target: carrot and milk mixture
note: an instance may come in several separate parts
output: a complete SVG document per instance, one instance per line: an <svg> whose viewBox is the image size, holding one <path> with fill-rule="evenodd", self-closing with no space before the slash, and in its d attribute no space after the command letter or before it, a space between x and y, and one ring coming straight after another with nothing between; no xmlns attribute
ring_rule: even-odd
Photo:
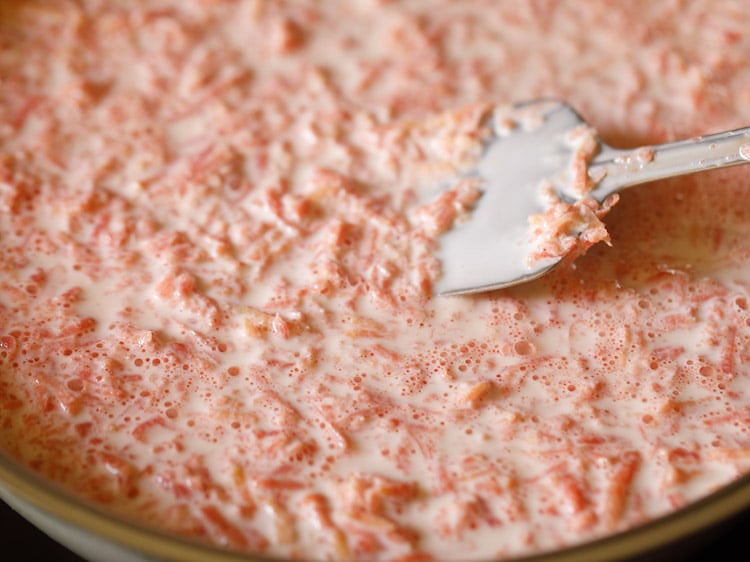
<svg viewBox="0 0 750 562"><path fill-rule="evenodd" d="M44 476L127 517L178 534L249 552L322 559L401 560L501 558L559 548L626 529L685 506L749 470L750 460L750 178L743 167L628 190L605 219L612 246L596 245L569 267L525 286L474 297L435 298L440 232L471 212L479 186L459 181L438 192L477 146L476 127L487 106L549 96L568 100L615 147L639 146L750 124L750 16L742 2L418 1L3 1L0 11L0 438L4 450Z"/></svg>

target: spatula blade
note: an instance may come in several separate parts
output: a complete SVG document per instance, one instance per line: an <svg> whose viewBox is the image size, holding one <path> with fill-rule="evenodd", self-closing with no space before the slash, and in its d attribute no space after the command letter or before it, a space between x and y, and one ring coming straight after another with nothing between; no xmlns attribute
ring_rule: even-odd
<svg viewBox="0 0 750 562"><path fill-rule="evenodd" d="M495 134L487 141L480 159L471 174L482 179L483 192L467 221L452 228L441 237L439 254L442 264L442 276L435 287L439 295L468 294L506 287L531 280L542 275L558 264L561 258L530 259L532 249L529 216L545 211L545 206L540 187L546 179L558 177L571 159L572 148L565 140L565 134L584 122L569 105L558 101L543 100L516 106L527 117L538 111L536 123L532 128L519 122L509 130L493 128Z"/></svg>

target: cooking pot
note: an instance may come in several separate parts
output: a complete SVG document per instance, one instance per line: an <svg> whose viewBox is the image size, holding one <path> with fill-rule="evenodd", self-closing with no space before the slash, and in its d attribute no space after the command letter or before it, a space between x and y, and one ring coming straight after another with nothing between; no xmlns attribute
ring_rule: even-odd
<svg viewBox="0 0 750 562"><path fill-rule="evenodd" d="M98 506L86 503L33 473L4 455L0 454L0 496L13 510L57 542L90 562L251 562L262 562L275 559L238 553L165 534L108 512ZM747 539L750 528L750 473L682 509L633 529L598 540L557 551L515 559L514 562L599 562L664 560L690 562L706 559L720 559L726 562L745 560L750 550ZM58 561L61 549L52 541L45 550ZM4 525L4 533L12 530Z"/></svg>

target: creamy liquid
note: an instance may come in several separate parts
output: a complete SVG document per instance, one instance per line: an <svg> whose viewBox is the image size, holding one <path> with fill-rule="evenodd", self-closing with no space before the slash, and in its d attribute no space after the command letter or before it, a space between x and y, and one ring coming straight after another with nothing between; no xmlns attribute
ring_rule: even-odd
<svg viewBox="0 0 750 562"><path fill-rule="evenodd" d="M504 559L556 549L620 532L690 504L750 469L749 403L750 297L748 185L741 168L663 183L659 189L630 191L608 216L612 248L593 248L574 265L528 285L480 296L438 298L440 232L470 213L475 192L448 189L446 199L430 200L436 186L465 168L477 145L476 130L485 107L548 96L569 100L615 146L640 146L750 122L747 15L735 2L651 3L556 2L542 9L537 2L224 2L0 3L0 179L0 443L8 454L79 495L136 522L222 547L277 556L343 560ZM475 210L492 214L494 191L487 189ZM489 159L487 177L518 174Z"/></svg>

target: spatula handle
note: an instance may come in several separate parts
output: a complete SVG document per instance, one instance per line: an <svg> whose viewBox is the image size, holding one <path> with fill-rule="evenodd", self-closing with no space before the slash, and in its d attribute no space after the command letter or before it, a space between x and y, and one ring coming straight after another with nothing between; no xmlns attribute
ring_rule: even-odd
<svg viewBox="0 0 750 562"><path fill-rule="evenodd" d="M679 141L635 149L621 150L605 146L589 165L589 174L592 179L598 180L597 188L589 194L601 201L611 194L627 187L651 181L712 169L750 163L750 127L717 133Z"/></svg>

